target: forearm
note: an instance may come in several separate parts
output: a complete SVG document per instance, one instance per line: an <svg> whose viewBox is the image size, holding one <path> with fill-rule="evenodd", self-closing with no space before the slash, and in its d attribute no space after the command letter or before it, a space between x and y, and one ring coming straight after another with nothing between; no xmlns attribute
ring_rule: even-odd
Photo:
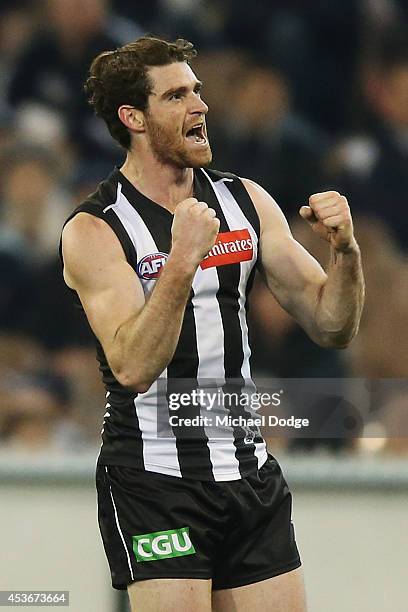
<svg viewBox="0 0 408 612"><path fill-rule="evenodd" d="M178 342L185 310L196 268L175 253L171 253L153 291L140 313L124 323L117 332L114 343L114 353L115 373L119 381L126 386L131 387L140 392L146 391L168 365L175 351Z"/></svg>
<svg viewBox="0 0 408 612"><path fill-rule="evenodd" d="M331 247L331 259L327 272L327 278L319 293L315 316L316 324L322 339L323 344L340 348L346 347L357 332L364 303L364 280L361 262L361 254L357 244L354 240L352 244L346 251L339 251Z"/></svg>

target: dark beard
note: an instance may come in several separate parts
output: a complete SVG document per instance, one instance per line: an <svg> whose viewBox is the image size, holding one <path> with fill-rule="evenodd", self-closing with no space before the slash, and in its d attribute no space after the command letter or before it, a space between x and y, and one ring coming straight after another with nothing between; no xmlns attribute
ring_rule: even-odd
<svg viewBox="0 0 408 612"><path fill-rule="evenodd" d="M159 125L149 116L147 123L149 140L153 152L157 160L164 165L172 165L180 169L206 167L211 163L212 157L211 148L207 150L206 155L193 155L186 150L182 145L175 145L174 137L167 132L163 127Z"/></svg>

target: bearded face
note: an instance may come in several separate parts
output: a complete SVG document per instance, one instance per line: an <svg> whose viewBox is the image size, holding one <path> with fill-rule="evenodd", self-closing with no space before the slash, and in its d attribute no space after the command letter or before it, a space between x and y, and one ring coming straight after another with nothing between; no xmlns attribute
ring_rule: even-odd
<svg viewBox="0 0 408 612"><path fill-rule="evenodd" d="M146 134L153 154L160 163L169 164L181 169L191 167L195 168L206 166L212 161L212 154L208 139L205 118L208 108L201 98L201 84L195 76L189 65L183 62L177 62L166 66L155 67L150 70L150 76L153 86L153 91L149 99L149 105L145 115Z"/></svg>
<svg viewBox="0 0 408 612"><path fill-rule="evenodd" d="M182 125L169 125L165 122L156 121L149 112L146 118L147 133L151 148L156 158L160 163L173 165L181 169L190 167L194 168L205 167L211 163L212 158L212 154L207 135L204 120L197 121L194 126L190 127Z"/></svg>

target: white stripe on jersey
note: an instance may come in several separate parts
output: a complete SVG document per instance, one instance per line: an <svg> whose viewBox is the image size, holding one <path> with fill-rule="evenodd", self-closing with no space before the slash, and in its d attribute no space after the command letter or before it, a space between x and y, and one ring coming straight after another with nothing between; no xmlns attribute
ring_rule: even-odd
<svg viewBox="0 0 408 612"><path fill-rule="evenodd" d="M220 379L219 385L225 384L224 361L224 331L219 304L216 296L219 288L219 282L216 267L204 271L198 268L193 280L192 286L194 293L192 301L194 308L194 315L196 327L197 345L199 359L197 379L213 378Z"/></svg>
<svg viewBox="0 0 408 612"><path fill-rule="evenodd" d="M165 463L174 475L181 476L175 437L169 428L167 437L158 437L158 429L157 382L155 382L147 392L138 395L134 401L135 408L142 437L144 465L146 470L157 471L157 467ZM155 253L159 250L149 230L140 215L121 192L121 184L118 182L117 199L112 208L124 227L135 248L137 253ZM145 294L150 291L152 281L143 281L142 286ZM159 377L163 379L167 378L167 368ZM162 398L161 404L165 407L166 399Z"/></svg>
<svg viewBox="0 0 408 612"><path fill-rule="evenodd" d="M197 377L199 382L204 379L216 379L216 385L220 387L225 383L224 358L224 329L217 294L219 287L218 275L215 267L204 270L198 267L192 286L195 295L192 301L194 308L194 314L199 361ZM233 428L226 432L223 438L216 437L209 427L204 427L209 442L208 446L215 480L222 480L225 473L225 466L229 466L229 478L235 479L240 477L239 462L235 455L236 448L234 444ZM206 411L204 407L200 413L205 416ZM214 388L206 392L217 392Z"/></svg>

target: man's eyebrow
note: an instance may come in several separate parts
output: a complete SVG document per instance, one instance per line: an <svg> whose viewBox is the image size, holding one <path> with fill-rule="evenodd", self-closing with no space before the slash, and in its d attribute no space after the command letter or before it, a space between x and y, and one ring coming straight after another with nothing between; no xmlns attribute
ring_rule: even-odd
<svg viewBox="0 0 408 612"><path fill-rule="evenodd" d="M188 93L189 89L187 86L179 86L181 87L171 88L166 91L159 97L164 98L165 98L171 95L179 93L182 94ZM193 89L194 91L199 90L201 90L203 83L202 81L196 81Z"/></svg>

